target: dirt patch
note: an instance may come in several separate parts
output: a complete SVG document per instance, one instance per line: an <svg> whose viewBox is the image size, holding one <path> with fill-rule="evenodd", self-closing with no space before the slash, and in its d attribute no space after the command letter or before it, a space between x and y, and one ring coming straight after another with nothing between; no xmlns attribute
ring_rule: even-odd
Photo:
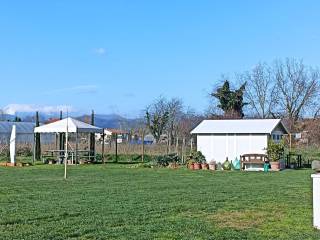
<svg viewBox="0 0 320 240"><path fill-rule="evenodd" d="M271 213L259 211L257 210L243 210L239 211L224 211L218 212L207 217L209 221L214 221L214 224L220 228L231 228L239 230L243 230L252 228L256 228L263 225L263 224L267 222L271 215Z"/></svg>

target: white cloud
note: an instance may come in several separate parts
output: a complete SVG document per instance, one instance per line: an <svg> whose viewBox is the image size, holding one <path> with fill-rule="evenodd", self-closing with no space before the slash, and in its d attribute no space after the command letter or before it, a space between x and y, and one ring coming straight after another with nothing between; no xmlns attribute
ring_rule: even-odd
<svg viewBox="0 0 320 240"><path fill-rule="evenodd" d="M94 49L94 53L96 53L98 55L105 55L106 53L106 49L101 47L99 48Z"/></svg>
<svg viewBox="0 0 320 240"><path fill-rule="evenodd" d="M18 112L23 113L28 112L32 112L39 111L39 112L48 114L51 113L56 113L60 111L67 112L67 111L72 112L73 110L72 106L64 105L51 106L47 105L41 105L43 106L32 104L9 104L3 108L4 113L7 114L15 115Z"/></svg>

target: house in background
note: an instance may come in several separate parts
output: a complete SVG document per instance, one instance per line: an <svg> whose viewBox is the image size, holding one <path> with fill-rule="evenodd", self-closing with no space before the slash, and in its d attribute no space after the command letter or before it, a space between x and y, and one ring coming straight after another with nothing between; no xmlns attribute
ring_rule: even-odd
<svg viewBox="0 0 320 240"><path fill-rule="evenodd" d="M282 139L283 135L288 134L288 132L283 124L282 125L281 119L241 119L237 120L204 120L190 133L196 135L197 139L197 150L202 152L208 163L212 160L222 163L228 158L229 160L240 159L240 156L244 154L265 154L268 142L270 138L277 142L278 142Z"/></svg>
<svg viewBox="0 0 320 240"><path fill-rule="evenodd" d="M128 142L129 138L129 133L126 131L118 129L106 129L108 128L104 129L105 139L105 143L110 143L114 137L115 136L117 136L117 143L121 143ZM102 135L100 133L96 133L96 140L98 140L102 141Z"/></svg>

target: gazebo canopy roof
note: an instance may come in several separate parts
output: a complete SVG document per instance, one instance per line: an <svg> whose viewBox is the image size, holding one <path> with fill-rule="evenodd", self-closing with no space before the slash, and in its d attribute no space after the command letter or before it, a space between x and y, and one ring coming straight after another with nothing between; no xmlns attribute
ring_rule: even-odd
<svg viewBox="0 0 320 240"><path fill-rule="evenodd" d="M35 133L64 133L68 131L70 133L77 133L75 132L82 133L103 133L103 129L77 120L70 117L51 123L37 127L34 130Z"/></svg>

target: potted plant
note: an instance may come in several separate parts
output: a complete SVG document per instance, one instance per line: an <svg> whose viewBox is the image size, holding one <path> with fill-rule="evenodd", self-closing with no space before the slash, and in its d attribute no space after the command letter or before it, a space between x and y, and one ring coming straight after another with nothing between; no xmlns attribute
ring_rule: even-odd
<svg viewBox="0 0 320 240"><path fill-rule="evenodd" d="M194 159L195 163L194 164L194 168L195 170L200 169L201 169L202 165L202 164L206 163L204 155L200 152L202 151L196 151L198 152L194 152Z"/></svg>
<svg viewBox="0 0 320 240"><path fill-rule="evenodd" d="M284 143L282 139L279 143L275 143L271 138L268 142L267 153L269 160L270 160L271 170L278 171L280 170L280 164L279 162L283 155L284 151Z"/></svg>
<svg viewBox="0 0 320 240"><path fill-rule="evenodd" d="M187 163L188 170L189 169L194 170L194 161L193 160L189 160Z"/></svg>
<svg viewBox="0 0 320 240"><path fill-rule="evenodd" d="M209 170L214 170L212 171L216 170L216 162L213 160L209 162Z"/></svg>
<svg viewBox="0 0 320 240"><path fill-rule="evenodd" d="M188 162L192 162L193 163L193 167L192 169L196 170L201 169L202 163L206 163L205 160L205 158L203 154L199 151L193 151L188 157ZM206 165L203 167L207 167Z"/></svg>
<svg viewBox="0 0 320 240"><path fill-rule="evenodd" d="M202 162L201 164L201 168L204 170L209 170L209 164L205 163L207 162Z"/></svg>

